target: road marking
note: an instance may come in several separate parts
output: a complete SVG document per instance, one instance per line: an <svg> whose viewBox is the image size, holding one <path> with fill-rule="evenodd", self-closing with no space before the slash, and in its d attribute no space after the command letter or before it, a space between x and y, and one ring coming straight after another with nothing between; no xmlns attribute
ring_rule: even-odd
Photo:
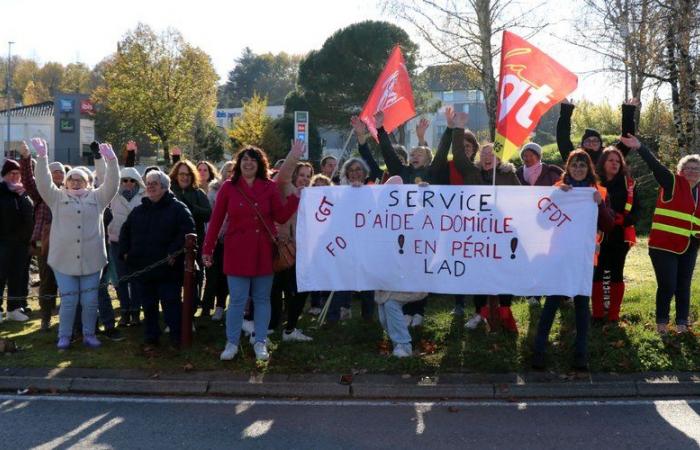
<svg viewBox="0 0 700 450"><path fill-rule="evenodd" d="M700 405L700 398L696 398L684 400L660 400L646 399L624 400L584 400L540 401L536 400L519 402L499 401L438 401L434 402L418 401L364 400L296 400L274 399L232 399L210 398L179 398L95 396L36 396L0 395L0 401L46 401L69 402L114 403L141 404L199 404L222 405L243 405L246 409L252 406L307 406L330 407L417 407L426 408L455 406L462 407L504 407L522 409L529 407L594 406L647 406Z"/></svg>

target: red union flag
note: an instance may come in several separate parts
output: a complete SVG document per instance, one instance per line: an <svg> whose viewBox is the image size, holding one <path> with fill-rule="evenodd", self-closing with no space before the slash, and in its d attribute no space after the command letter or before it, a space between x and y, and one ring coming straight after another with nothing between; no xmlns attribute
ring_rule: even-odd
<svg viewBox="0 0 700 450"><path fill-rule="evenodd" d="M392 51L385 67L375 84L367 100L359 117L367 126L372 135L377 139L377 132L374 126L374 114L379 111L384 111L384 129L389 133L408 120L415 116L414 100L409 75L399 46L397 45Z"/></svg>
<svg viewBox="0 0 700 450"><path fill-rule="evenodd" d="M495 149L500 158L505 161L510 158L527 139L545 112L563 99L577 87L577 77L549 56L520 37L505 30L503 37L497 111Z"/></svg>

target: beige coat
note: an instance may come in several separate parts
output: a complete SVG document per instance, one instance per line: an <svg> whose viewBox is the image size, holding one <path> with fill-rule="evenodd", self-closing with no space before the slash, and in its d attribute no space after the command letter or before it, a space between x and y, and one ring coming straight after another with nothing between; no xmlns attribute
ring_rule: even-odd
<svg viewBox="0 0 700 450"><path fill-rule="evenodd" d="M63 274L77 276L93 274L101 270L108 263L105 245L105 233L103 221L103 211L116 194L119 186L119 168L117 160L108 161L104 181L99 188L90 191L83 197L74 197L67 194L64 188L59 188L54 185L49 171L47 157L37 157L36 174L36 185L39 193L52 212L52 226L49 244L48 264L53 269Z"/></svg>

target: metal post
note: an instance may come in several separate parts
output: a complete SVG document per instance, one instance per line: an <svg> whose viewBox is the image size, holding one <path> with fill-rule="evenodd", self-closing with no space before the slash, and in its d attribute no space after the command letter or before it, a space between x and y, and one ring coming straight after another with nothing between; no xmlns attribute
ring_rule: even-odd
<svg viewBox="0 0 700 450"><path fill-rule="evenodd" d="M184 272L183 295L183 299L181 323L181 344L183 348L191 347L192 343L193 300L194 292L195 262L195 258L197 238L197 234L192 233L185 235L185 253Z"/></svg>
<svg viewBox="0 0 700 450"><path fill-rule="evenodd" d="M6 107L7 125L6 148L3 153L4 157L9 158L10 146L10 135L11 117L10 110L12 106L10 97L11 77L11 47L14 42L12 41L8 41L8 58L7 62L6 85L6 89L7 109Z"/></svg>

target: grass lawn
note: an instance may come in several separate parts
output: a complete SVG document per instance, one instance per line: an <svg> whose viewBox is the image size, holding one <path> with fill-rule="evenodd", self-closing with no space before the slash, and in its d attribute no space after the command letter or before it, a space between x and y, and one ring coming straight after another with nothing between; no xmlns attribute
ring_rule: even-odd
<svg viewBox="0 0 700 450"><path fill-rule="evenodd" d="M353 318L331 329L315 330L315 322L306 315L302 318L300 326L315 339L313 343L282 343L279 330L271 338L269 363L256 364L251 346L244 341L241 352L234 361L222 362L217 358L225 342L223 325L204 319L196 319L197 330L194 347L177 352L164 346L155 351L144 352L141 345L141 328L125 329L127 341L116 343L103 339L103 348L89 351L76 342L70 350L60 353L55 348L57 321L55 316L50 334L39 332L38 305L35 301L32 320L26 323L4 322L0 325L0 338L14 339L21 349L18 353L0 355L0 367L38 367L135 368L158 372L171 372L195 370L228 370L245 373L253 371L272 373L348 373L353 372L430 374L456 372L507 372L529 370L531 347L540 310L519 299L514 302L513 308L520 330L519 336L486 333L484 328L466 332L462 319L450 315L453 304L452 296L432 296L430 301L423 330L413 331L416 356L400 360L389 356L391 347L386 340L378 323L366 323L360 319L359 303L354 305ZM663 342L655 332L654 315L655 280L647 252L646 241L642 240L629 254L626 269L627 292L622 309L622 321L619 327L592 328L589 337L590 367L592 371L621 372L674 370L688 371L700 370L700 336L700 269L696 268L692 293L691 321L697 334L672 335ZM574 334L573 307L563 307L563 320L558 316L550 337L550 367L560 372L569 372ZM469 305L467 319L472 309Z"/></svg>

